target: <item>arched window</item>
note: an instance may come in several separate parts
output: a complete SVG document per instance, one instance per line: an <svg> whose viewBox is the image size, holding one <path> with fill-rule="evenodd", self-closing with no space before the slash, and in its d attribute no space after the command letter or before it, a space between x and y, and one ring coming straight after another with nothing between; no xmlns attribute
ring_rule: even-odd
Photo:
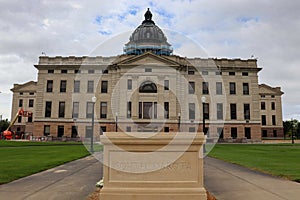
<svg viewBox="0 0 300 200"><path fill-rule="evenodd" d="M156 84L151 81L146 81L142 83L139 88L139 92L142 93L157 93L157 88Z"/></svg>

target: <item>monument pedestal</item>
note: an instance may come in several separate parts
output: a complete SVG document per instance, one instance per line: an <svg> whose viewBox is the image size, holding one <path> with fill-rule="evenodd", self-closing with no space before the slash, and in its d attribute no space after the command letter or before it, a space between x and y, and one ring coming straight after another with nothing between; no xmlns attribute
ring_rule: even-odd
<svg viewBox="0 0 300 200"><path fill-rule="evenodd" d="M202 147L204 140L204 135L201 133L158 133L154 135L150 133L130 133L130 135L123 133L113 133L111 132L101 136L101 141L104 146L104 186L101 190L100 195L100 200L130 200L134 199L139 200L159 200L164 199L171 200L207 200L206 191L203 186L203 156Z"/></svg>

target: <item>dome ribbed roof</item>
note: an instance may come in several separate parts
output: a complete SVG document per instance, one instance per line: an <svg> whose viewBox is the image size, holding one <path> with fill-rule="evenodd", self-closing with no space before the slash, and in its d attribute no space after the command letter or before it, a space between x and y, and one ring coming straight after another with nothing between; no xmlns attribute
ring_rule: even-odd
<svg viewBox="0 0 300 200"><path fill-rule="evenodd" d="M145 19L140 26L138 26L132 34L129 39L129 41L125 46L124 51L126 54L133 55L138 55L148 51L160 55L169 55L173 52L172 51L171 45L167 42L167 39L163 32L159 27L155 25L154 21L152 19L152 14L148 8L147 12L145 14Z"/></svg>

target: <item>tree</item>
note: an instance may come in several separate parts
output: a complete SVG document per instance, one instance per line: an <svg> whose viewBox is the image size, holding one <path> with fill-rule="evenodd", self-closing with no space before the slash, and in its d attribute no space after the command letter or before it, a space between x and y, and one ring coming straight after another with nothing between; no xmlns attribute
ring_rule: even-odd
<svg viewBox="0 0 300 200"><path fill-rule="evenodd" d="M284 132L285 135L291 137L292 133L293 130L293 135L297 137L298 138L300 138L300 122L296 119L292 119L288 121L285 121L283 122ZM294 123L294 128L293 126Z"/></svg>
<svg viewBox="0 0 300 200"><path fill-rule="evenodd" d="M0 132L5 131L9 125L10 123L8 120L8 119L4 120L1 120L0 123Z"/></svg>

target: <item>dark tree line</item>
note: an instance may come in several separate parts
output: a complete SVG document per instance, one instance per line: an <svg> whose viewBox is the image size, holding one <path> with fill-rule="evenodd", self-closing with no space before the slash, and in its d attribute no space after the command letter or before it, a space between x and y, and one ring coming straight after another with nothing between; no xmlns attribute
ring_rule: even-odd
<svg viewBox="0 0 300 200"><path fill-rule="evenodd" d="M1 120L0 123L0 132L2 132L6 130L9 125L10 121L9 123L8 119L4 120Z"/></svg>
<svg viewBox="0 0 300 200"><path fill-rule="evenodd" d="M300 122L296 119L290 119L292 120L285 121L283 122L284 132L286 137L291 137L292 135L292 131L293 133L293 134L296 138L300 139Z"/></svg>

